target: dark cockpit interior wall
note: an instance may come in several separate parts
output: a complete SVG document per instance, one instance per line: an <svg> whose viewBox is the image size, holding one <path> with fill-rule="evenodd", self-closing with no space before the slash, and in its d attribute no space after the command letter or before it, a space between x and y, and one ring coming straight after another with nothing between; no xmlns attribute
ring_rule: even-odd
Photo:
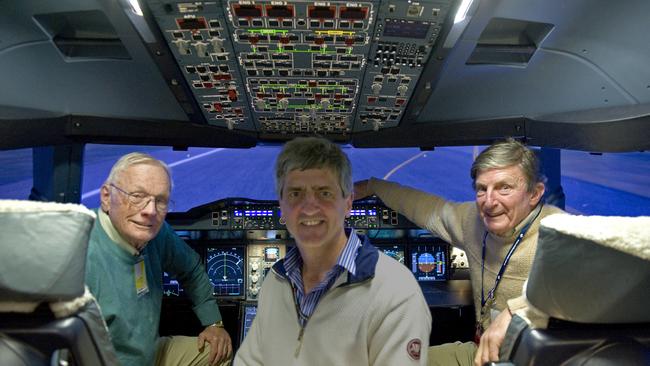
<svg viewBox="0 0 650 366"><path fill-rule="evenodd" d="M200 2L104 0L41 2L39 1L2 2L0 14L0 75L4 83L0 93L0 127L3 133L2 149L75 143L131 143L174 146L252 147L261 142L283 141L297 135L318 134L358 147L435 146L486 144L504 135L525 138L531 145L603 152L647 150L650 136L647 125L650 108L650 49L643 46L650 27L645 16L650 12L650 4L643 0L629 0L613 3L604 0L560 1L505 0L499 1L316 1L225 0Z"/></svg>

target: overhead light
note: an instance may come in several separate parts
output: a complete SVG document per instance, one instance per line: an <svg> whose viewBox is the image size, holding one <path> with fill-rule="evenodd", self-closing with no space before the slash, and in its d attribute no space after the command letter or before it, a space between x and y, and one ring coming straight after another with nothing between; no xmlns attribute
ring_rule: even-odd
<svg viewBox="0 0 650 366"><path fill-rule="evenodd" d="M466 17L468 10L471 5L473 1L474 0L462 0L462 1L457 11L454 21L454 23L458 23L463 21Z"/></svg>
<svg viewBox="0 0 650 366"><path fill-rule="evenodd" d="M132 12L139 16L143 16L143 13L139 4L138 0L128 0L129 5L130 4Z"/></svg>

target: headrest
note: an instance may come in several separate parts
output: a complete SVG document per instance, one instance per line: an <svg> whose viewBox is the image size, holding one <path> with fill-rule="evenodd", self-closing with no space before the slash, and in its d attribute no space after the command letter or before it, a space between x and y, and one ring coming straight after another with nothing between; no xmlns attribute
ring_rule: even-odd
<svg viewBox="0 0 650 366"><path fill-rule="evenodd" d="M582 323L594 323L598 324L650 322L650 238L650 217L624 217L576 216L565 214L556 214L544 218L541 223L537 250L526 289L526 295L530 303L553 318Z"/></svg>
<svg viewBox="0 0 650 366"><path fill-rule="evenodd" d="M84 294L85 263L89 236L96 215L82 205L11 200L0 200L0 249L2 253L0 257L0 302L33 302L70 300Z"/></svg>

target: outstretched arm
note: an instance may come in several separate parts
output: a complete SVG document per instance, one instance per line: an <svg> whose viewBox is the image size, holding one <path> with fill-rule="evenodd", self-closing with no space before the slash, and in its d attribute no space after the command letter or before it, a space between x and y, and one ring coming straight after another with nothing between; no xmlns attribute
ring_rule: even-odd
<svg viewBox="0 0 650 366"><path fill-rule="evenodd" d="M354 183L354 197L355 199L359 199L364 198L373 194L375 193L369 190L368 180L362 180Z"/></svg>

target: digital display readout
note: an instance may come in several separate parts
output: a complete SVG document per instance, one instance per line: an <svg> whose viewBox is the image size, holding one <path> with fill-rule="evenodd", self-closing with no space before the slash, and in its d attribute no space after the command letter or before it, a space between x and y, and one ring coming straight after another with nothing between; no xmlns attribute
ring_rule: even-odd
<svg viewBox="0 0 650 366"><path fill-rule="evenodd" d="M269 217L273 216L273 210L243 210L237 209L233 211L233 215L236 217Z"/></svg>
<svg viewBox="0 0 650 366"><path fill-rule="evenodd" d="M386 20L383 34L384 36L397 37L413 38L422 39L426 38L428 32L430 27L430 24L426 22L408 21Z"/></svg>

